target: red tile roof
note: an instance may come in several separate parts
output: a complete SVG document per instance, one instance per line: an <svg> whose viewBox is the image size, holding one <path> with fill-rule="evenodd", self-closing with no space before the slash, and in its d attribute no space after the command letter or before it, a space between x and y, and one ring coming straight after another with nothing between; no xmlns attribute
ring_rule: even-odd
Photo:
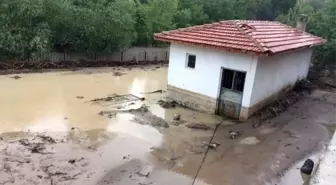
<svg viewBox="0 0 336 185"><path fill-rule="evenodd" d="M278 22L268 21L257 21L235 20L231 20L229 21L223 21L215 23L191 27L159 33L154 35L155 40L174 42L179 42L223 49L242 52L250 52L269 55L290 50L306 47L309 47L322 44L326 42L326 40Z"/></svg>

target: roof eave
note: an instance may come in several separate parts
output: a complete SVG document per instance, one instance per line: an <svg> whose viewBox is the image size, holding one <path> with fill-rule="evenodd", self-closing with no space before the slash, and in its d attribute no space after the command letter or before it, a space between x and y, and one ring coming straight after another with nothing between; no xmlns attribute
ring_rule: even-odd
<svg viewBox="0 0 336 185"><path fill-rule="evenodd" d="M323 42L319 43L310 45L297 48L286 50L278 52L273 53L273 52L270 51L268 56L272 56L274 55L287 53L300 50L308 48L311 48L317 46L323 45L325 42Z"/></svg>
<svg viewBox="0 0 336 185"><path fill-rule="evenodd" d="M200 44L188 42L182 41L173 40L161 38L160 39L159 34L155 34L154 36L154 40L156 40L164 42L175 43L179 43L191 45L204 47L209 48L213 48L223 50L239 53L251 54L254 55L261 56L265 56L269 55L268 52L257 52L251 51L240 49L231 48L223 47L214 46L205 44Z"/></svg>

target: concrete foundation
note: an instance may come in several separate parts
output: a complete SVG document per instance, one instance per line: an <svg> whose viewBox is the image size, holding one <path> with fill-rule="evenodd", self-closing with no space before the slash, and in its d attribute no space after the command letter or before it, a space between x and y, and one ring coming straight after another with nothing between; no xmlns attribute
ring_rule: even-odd
<svg viewBox="0 0 336 185"><path fill-rule="evenodd" d="M182 89L169 85L168 86L168 94L167 98L171 100L173 100L183 105L200 111L205 112L212 114L216 114L217 112L217 100L213 98L203 95L186 90ZM239 120L243 120L242 121L246 120L250 117L255 113L272 103L281 98L285 95L285 91L281 89L281 91L263 100L256 104L251 107L246 107L242 106L241 108Z"/></svg>
<svg viewBox="0 0 336 185"><path fill-rule="evenodd" d="M183 105L200 111L209 113L214 114L216 113L217 105L217 100L210 97L192 92L169 85L168 86L168 99L173 100Z"/></svg>

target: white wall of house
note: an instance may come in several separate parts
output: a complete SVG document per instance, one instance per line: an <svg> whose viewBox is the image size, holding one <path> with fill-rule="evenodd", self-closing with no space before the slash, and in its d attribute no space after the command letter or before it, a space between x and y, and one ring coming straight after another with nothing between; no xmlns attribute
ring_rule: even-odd
<svg viewBox="0 0 336 185"><path fill-rule="evenodd" d="M293 85L298 79L302 79L307 77L308 72L311 61L312 50L310 48L306 49L295 51L289 53L285 53L273 56L260 56L258 59L256 73L251 97L250 106L254 105L287 87L289 85Z"/></svg>
<svg viewBox="0 0 336 185"><path fill-rule="evenodd" d="M176 43L172 43L170 47L169 67L168 76L168 84L175 87L204 95L216 99L219 95L219 89L221 81L221 67L246 72L246 80L244 90L244 94L242 102L242 106L249 107L251 98L258 57L250 55L230 52L222 50L197 46ZM187 68L187 54L191 54L196 55L196 65L195 69Z"/></svg>

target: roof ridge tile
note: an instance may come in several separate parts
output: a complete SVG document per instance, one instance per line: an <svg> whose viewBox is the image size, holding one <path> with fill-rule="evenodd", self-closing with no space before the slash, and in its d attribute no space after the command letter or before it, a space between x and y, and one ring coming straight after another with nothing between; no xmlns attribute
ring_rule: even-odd
<svg viewBox="0 0 336 185"><path fill-rule="evenodd" d="M245 24L247 25L249 24L245 23L242 23L242 21L235 21L235 24L239 31L240 31L244 34L250 39L251 39L254 44L258 47L261 52L265 52L268 51L268 48L264 46L265 45L261 43L259 39L254 38L253 35L252 31L249 30L249 31L244 30L241 26ZM249 25L251 28L252 26Z"/></svg>

